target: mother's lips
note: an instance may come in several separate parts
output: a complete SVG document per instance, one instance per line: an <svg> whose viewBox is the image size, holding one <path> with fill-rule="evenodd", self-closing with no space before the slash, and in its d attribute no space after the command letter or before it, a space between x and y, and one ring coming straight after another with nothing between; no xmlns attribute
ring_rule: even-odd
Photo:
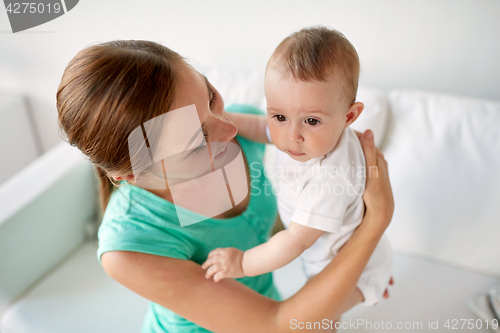
<svg viewBox="0 0 500 333"><path fill-rule="evenodd" d="M227 141L223 150L217 154L215 158L217 158L221 156L227 151L229 144Z"/></svg>

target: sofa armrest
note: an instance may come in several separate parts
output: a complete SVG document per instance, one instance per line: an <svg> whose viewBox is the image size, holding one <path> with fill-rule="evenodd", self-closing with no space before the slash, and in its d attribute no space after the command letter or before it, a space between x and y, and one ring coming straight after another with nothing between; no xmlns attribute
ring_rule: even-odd
<svg viewBox="0 0 500 333"><path fill-rule="evenodd" d="M61 143L40 157L0 186L0 250L0 315L15 300L41 277L79 246L85 239L85 228L88 221L95 221L97 208L95 177L90 163L84 158L80 151L65 143Z"/></svg>

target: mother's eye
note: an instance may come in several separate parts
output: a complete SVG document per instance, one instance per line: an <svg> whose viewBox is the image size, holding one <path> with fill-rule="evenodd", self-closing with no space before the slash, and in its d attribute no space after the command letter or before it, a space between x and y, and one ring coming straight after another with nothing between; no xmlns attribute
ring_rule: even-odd
<svg viewBox="0 0 500 333"><path fill-rule="evenodd" d="M308 124L312 126L314 126L320 123L319 120L312 118L308 118L304 121Z"/></svg>
<svg viewBox="0 0 500 333"><path fill-rule="evenodd" d="M209 106L212 107L214 103L217 98L217 93L215 89L211 86L210 87L210 97Z"/></svg>

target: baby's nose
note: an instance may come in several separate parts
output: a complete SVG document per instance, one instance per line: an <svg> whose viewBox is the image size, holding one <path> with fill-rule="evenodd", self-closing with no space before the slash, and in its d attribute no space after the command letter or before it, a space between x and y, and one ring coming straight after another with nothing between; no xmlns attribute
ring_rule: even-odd
<svg viewBox="0 0 500 333"><path fill-rule="evenodd" d="M304 140L302 135L298 127L296 126L290 126L290 128L287 134L288 138L289 141L294 142L301 142Z"/></svg>

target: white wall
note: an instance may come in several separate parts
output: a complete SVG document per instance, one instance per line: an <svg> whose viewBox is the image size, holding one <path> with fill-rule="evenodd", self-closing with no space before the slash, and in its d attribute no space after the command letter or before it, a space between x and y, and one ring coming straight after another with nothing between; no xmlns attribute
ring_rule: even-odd
<svg viewBox="0 0 500 333"><path fill-rule="evenodd" d="M148 39L163 43L202 66L239 66L263 71L268 57L282 38L301 27L317 24L324 24L342 31L356 47L362 62L362 83L384 89L406 87L426 89L500 100L500 2L496 0L408 0L302 1L292 0L238 2L218 0L202 1L178 1L82 0L74 9L56 20L24 32L12 35L5 10L0 7L0 93L14 92L27 94L32 101L37 121L43 129L44 147L48 148L58 141L55 105L55 93L64 68L77 51L89 44L116 39Z"/></svg>

